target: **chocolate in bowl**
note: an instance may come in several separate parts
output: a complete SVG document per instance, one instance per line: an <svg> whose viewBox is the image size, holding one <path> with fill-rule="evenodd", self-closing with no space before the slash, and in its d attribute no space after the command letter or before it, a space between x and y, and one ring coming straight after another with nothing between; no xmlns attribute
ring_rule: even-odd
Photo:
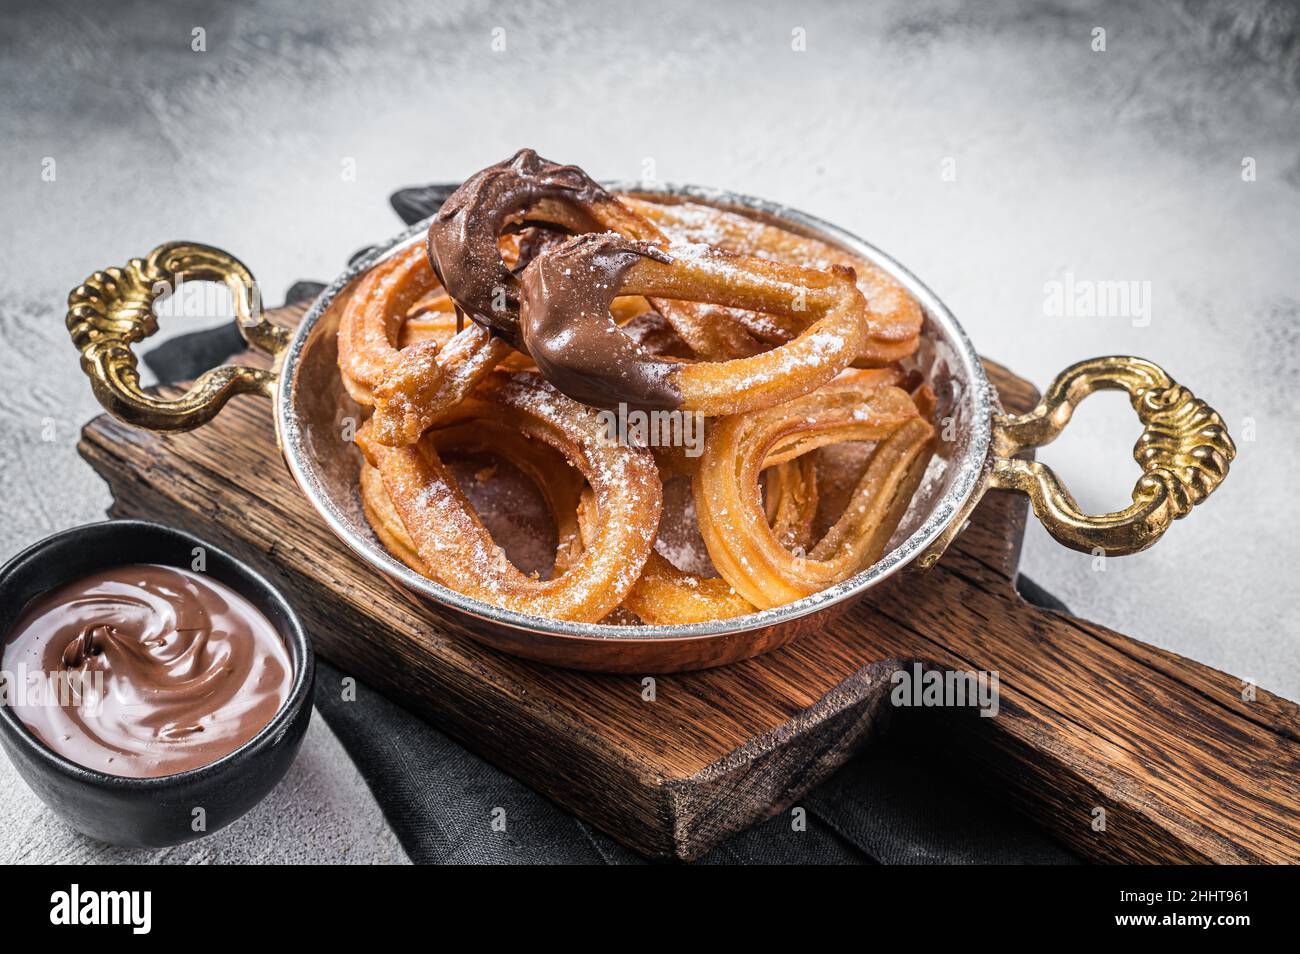
<svg viewBox="0 0 1300 954"><path fill-rule="evenodd" d="M151 522L120 520L75 527L34 544L0 568L0 639L6 644L5 665L10 663L9 642L29 605L64 586L132 560L187 571L198 552L206 565L197 576L237 595L270 625L284 653L283 661L262 667L270 682L263 686L254 667L249 670L257 690L234 705L236 710L252 700L250 719L236 718L224 734L210 721L187 719L184 703L158 726L172 734L195 735L194 726L226 737L207 750L205 741L190 749L183 742L168 760L158 761L156 739L136 756L140 766L168 772L132 776L82 764L43 741L26 723L9 689L0 698L0 742L25 781L64 822L102 841L128 846L165 847L215 832L247 812L281 780L295 757L310 720L315 653L295 613L271 583L236 557L194 536ZM175 666L193 662L192 673L220 682L230 659L221 638L166 642L151 648L164 656L176 650ZM84 652L94 658L96 635L88 641L71 640L62 647L75 665ZM286 692L280 700L277 667L288 664ZM203 649L212 649L222 659L205 661ZM241 695L227 687L227 702ZM126 643L117 649L149 650ZM219 610L213 628L224 626ZM100 658L111 665L122 656ZM267 693L275 697L274 709L268 704Z"/></svg>
<svg viewBox="0 0 1300 954"><path fill-rule="evenodd" d="M192 570L155 564L130 564L98 570L31 599L4 640L1 670L14 675L10 704L29 730L50 748L80 765L123 777L159 777L193 769L217 760L251 739L269 722L288 697L293 672L286 646L267 617L231 587Z"/></svg>

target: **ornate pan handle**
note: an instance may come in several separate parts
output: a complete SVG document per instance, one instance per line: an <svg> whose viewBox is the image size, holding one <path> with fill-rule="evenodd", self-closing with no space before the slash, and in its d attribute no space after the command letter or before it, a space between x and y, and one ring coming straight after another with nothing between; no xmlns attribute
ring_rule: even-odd
<svg viewBox="0 0 1300 954"><path fill-rule="evenodd" d="M1074 549L1117 555L1135 553L1152 545L1172 523L1208 497L1225 478L1236 450L1219 414L1151 362L1137 357L1111 356L1082 361L1063 371L1052 383L1036 408L1022 416L997 415L994 419L992 487L1022 491L1030 497L1035 514L1056 540ZM1132 505L1120 511L1096 516L1084 514L1052 470L1042 463L1012 458L1023 450L1048 444L1062 432L1078 403L1095 390L1120 389L1127 391L1144 429L1133 451L1143 473L1132 492Z"/></svg>
<svg viewBox="0 0 1300 954"><path fill-rule="evenodd" d="M165 399L140 388L137 360L130 347L158 330L154 304L174 290L179 279L222 281L233 298L238 327L246 342L274 356L288 346L289 332L268 322L262 314L252 275L239 260L219 249L197 243L175 242L158 246L144 258L133 258L124 266L97 271L69 294L67 324L72 340L81 353L81 366L91 381L95 395L106 410L125 422L154 430L189 430L209 421L233 395L244 393L274 394L276 373L258 368L225 366L203 373L183 395Z"/></svg>

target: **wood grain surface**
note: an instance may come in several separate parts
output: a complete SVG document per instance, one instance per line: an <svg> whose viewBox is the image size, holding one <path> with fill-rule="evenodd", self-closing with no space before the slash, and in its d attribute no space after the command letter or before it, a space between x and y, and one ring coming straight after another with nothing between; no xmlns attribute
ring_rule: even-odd
<svg viewBox="0 0 1300 954"><path fill-rule="evenodd" d="M299 494L276 449L269 401L240 396L208 426L186 434L151 434L100 416L85 426L80 452L111 485L115 515L149 518L187 528L246 557L281 586L304 620L321 656L426 717L478 753L641 853L654 858L695 858L734 832L783 809L898 719L916 719L942 754L969 762L975 776L1083 856L1099 862L1300 862L1300 708L1230 676L1093 624L1023 603L1013 588L1026 513L1023 497L995 493L988 496L936 569L900 576L822 630L770 654L720 669L657 677L650 701L642 677L564 671L513 658L478 644L452 613L417 600L349 554ZM1000 691L998 715L986 719L971 711L899 709L890 704L890 675L916 659L931 666L997 673ZM1037 399L1032 386L997 365L987 365L1008 410L1025 410Z"/></svg>

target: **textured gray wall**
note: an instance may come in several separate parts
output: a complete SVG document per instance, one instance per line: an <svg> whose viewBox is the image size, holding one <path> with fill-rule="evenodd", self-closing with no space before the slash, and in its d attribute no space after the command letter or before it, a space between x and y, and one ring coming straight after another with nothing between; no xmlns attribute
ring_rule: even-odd
<svg viewBox="0 0 1300 954"><path fill-rule="evenodd" d="M1227 485L1150 552L1093 568L1090 558L1057 547L1036 527L1028 536L1022 567L1083 615L1300 699L1294 567L1300 560L1295 511L1300 233L1300 42L1294 6L1270 3L915 3L524 3L497 10L466 3L238 3L4 4L0 30L0 209L0 370L5 386L0 418L1 557L58 528L100 517L109 498L73 450L79 425L96 411L61 323L65 293L89 272L181 236L224 246L248 261L273 301L295 278L332 276L352 250L396 231L385 197L397 186L458 178L527 144L607 178L656 178L719 185L782 200L845 225L899 257L948 302L984 351L1040 384L1079 357L1126 351L1154 358L1224 413L1241 451ZM1089 508L1122 506L1137 472L1128 449L1138 429L1121 397L1103 396L1086 405L1062 442L1043 453ZM1048 317L1043 285L1065 277L1150 282L1152 320ZM307 763L343 790L354 782L323 738ZM0 798L22 788L0 767ZM190 49L193 28L206 30L206 53ZM345 842L374 846L364 823ZM56 181L42 180L44 157L56 159ZM1106 30L1106 51L1093 51L1093 29ZM1256 180L1243 181L1243 158L1255 159ZM791 49L796 27L806 35L806 51ZM0 836L11 847L20 830L6 825Z"/></svg>

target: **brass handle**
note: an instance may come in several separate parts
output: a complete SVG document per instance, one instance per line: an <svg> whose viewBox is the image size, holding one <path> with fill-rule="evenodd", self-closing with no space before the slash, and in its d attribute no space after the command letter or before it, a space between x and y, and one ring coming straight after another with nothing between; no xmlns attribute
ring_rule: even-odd
<svg viewBox="0 0 1300 954"><path fill-rule="evenodd" d="M276 373L255 367L225 366L205 372L181 396L165 399L140 388L137 360L130 347L157 331L156 302L173 291L180 280L223 281L232 295L238 327L246 342L274 356L288 346L289 332L272 324L262 315L252 274L238 259L219 249L197 243L175 242L158 246L144 258L133 258L124 266L97 271L68 295L67 327L81 355L81 364L102 407L127 423L155 430L187 430L208 422L233 395L244 393L273 394Z"/></svg>
<svg viewBox="0 0 1300 954"><path fill-rule="evenodd" d="M1219 414L1152 362L1130 356L1111 356L1082 361L1065 370L1054 380L1035 409L1021 416L994 416L992 487L1026 492L1040 521L1056 540L1077 550L1119 555L1137 552L1151 546L1172 523L1208 497L1225 478L1236 449ZM1084 514L1053 471L1042 463L1012 458L1023 450L1048 444L1062 432L1078 403L1095 390L1120 389L1127 391L1144 429L1133 451L1143 473L1132 492L1132 505L1120 511L1097 516Z"/></svg>

